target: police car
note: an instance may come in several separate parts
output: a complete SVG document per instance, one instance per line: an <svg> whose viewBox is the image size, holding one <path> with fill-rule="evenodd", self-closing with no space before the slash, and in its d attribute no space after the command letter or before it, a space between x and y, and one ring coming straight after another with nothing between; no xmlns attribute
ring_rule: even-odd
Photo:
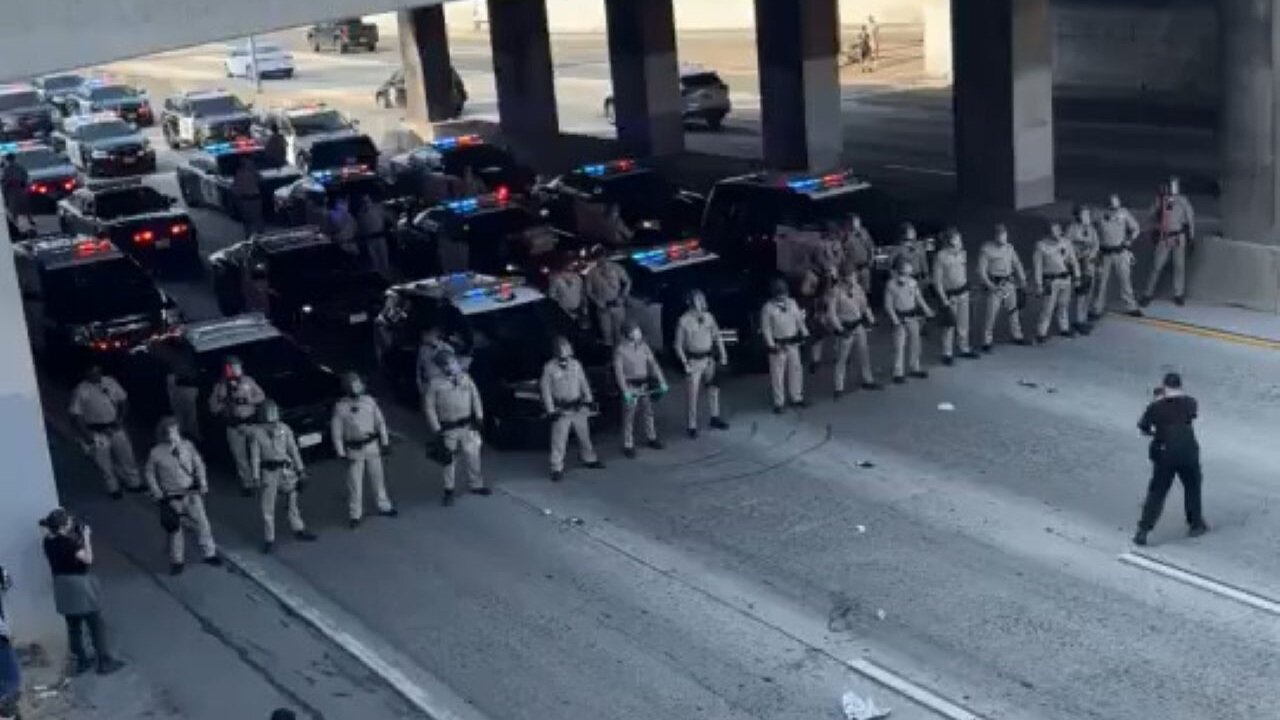
<svg viewBox="0 0 1280 720"><path fill-rule="evenodd" d="M539 291L517 279L470 273L458 273L394 286L387 291L382 309L375 321L375 351L380 368L406 396L416 396L416 360L422 332L437 329L469 363L469 370L480 392L485 409L486 437L497 444L545 443L546 433L539 429L545 422L539 384L542 368L551 355L551 341L558 335L569 337L601 404L616 396L615 383L608 380L608 350L583 333Z"/></svg>
<svg viewBox="0 0 1280 720"><path fill-rule="evenodd" d="M194 403L198 436L207 441L201 449L226 456L226 442L221 442L222 422L208 412L208 397L223 372L226 357L233 354L242 361L245 372L261 386L267 396L280 406L282 419L294 430L300 449L305 453L326 452L331 410L341 394L339 379L333 371L314 360L310 354L258 313L183 324L151 339L131 352L123 379L140 414L154 416L175 412L178 402Z"/></svg>
<svg viewBox="0 0 1280 720"><path fill-rule="evenodd" d="M412 277L468 271L495 274L518 272L533 278L544 264L542 258L572 242L574 238L552 228L537 210L502 189L495 193L447 201L401 221L393 234L390 250L393 264L406 276Z"/></svg>
<svg viewBox="0 0 1280 720"><path fill-rule="evenodd" d="M63 114L67 114L66 101L85 81L84 77L75 73L63 73L37 78L33 84L38 91L42 100Z"/></svg>
<svg viewBox="0 0 1280 720"><path fill-rule="evenodd" d="M718 130L722 127L724 119L732 109L728 86L717 73L697 65L682 65L679 69L679 78L683 107L682 117L686 122L695 121L705 123L710 130ZM610 124L616 124L616 112L614 96L610 95L604 100L604 115Z"/></svg>
<svg viewBox="0 0 1280 720"><path fill-rule="evenodd" d="M62 129L52 134L51 140L54 147L64 152L72 162L88 177L115 177L148 174L156 170L156 154L150 143L135 126L120 119L116 114L110 112L68 117L63 123Z"/></svg>
<svg viewBox="0 0 1280 720"><path fill-rule="evenodd" d="M28 140L18 142L0 143L0 157L13 154L17 163L25 169L29 177L28 200L33 213L53 213L59 200L76 189L79 184L77 168L62 154L55 151L42 141Z"/></svg>
<svg viewBox="0 0 1280 720"><path fill-rule="evenodd" d="M608 162L583 165L557 178L538 190L538 194L544 199L553 223L560 228L589 240L606 241L610 235L604 224L608 206L618 204L622 220L632 229L656 229L672 240L697 233L705 203L704 196L671 186L656 170L641 166L631 159L618 159Z"/></svg>
<svg viewBox="0 0 1280 720"><path fill-rule="evenodd" d="M461 177L468 168L492 191L504 187L515 193L525 193L533 186L534 172L520 165L507 150L487 142L478 135L470 134L433 140L424 146L392 157L388 162L391 182L398 196L417 195L426 175L433 173Z"/></svg>
<svg viewBox="0 0 1280 720"><path fill-rule="evenodd" d="M41 94L33 84L0 85L0 140L8 141L29 139L48 136L54 130L54 108L45 102Z"/></svg>
<svg viewBox="0 0 1280 720"><path fill-rule="evenodd" d="M386 183L371 165L358 162L350 165L320 170L314 169L304 175L299 174L289 183L274 190L273 203L275 216L288 225L319 224L330 201L340 197L350 202L359 197L368 197L374 201L381 201L387 194Z"/></svg>
<svg viewBox="0 0 1280 720"><path fill-rule="evenodd" d="M233 141L213 143L204 147L176 169L176 180L182 198L189 207L205 207L220 211L234 218L239 218L238 205L231 187L235 173L243 161L248 160L258 169L261 192L265 198L277 189L288 185L303 176L295 168L280 164L268 157L261 145L252 139L244 138Z"/></svg>
<svg viewBox="0 0 1280 720"><path fill-rule="evenodd" d="M209 258L219 310L228 316L249 309L264 310L276 325L288 329L320 326L328 330L367 327L378 310L386 283L375 273L364 269L359 261L313 226L259 234L214 253ZM255 306L265 300L267 308Z"/></svg>
<svg viewBox="0 0 1280 720"><path fill-rule="evenodd" d="M103 112L113 113L123 120L141 127L148 127L154 124L155 120L147 93L127 84L100 79L92 79L82 83L66 97L64 104L66 115L86 115Z"/></svg>
<svg viewBox="0 0 1280 720"><path fill-rule="evenodd" d="M182 318L178 309L137 262L127 256L109 240L85 236L54 235L14 243L15 263L30 340L34 351L58 366L74 367L88 361L109 359L166 330Z"/></svg>
<svg viewBox="0 0 1280 720"><path fill-rule="evenodd" d="M75 190L59 202L57 208L60 227L64 232L108 238L124 252L147 264L163 264L189 269L201 266L195 226L185 210L177 206L177 199L163 194L135 178L95 184Z"/></svg>
<svg viewBox="0 0 1280 720"><path fill-rule="evenodd" d="M286 141L288 161L305 171L309 168L311 146L319 141L335 139L359 137L355 122L347 118L340 112L321 103L270 110L261 114L253 127L254 136L264 145L270 134L269 128L273 123ZM358 154L368 155L368 148L362 148ZM376 166L376 149L372 157Z"/></svg>
<svg viewBox="0 0 1280 720"><path fill-rule="evenodd" d="M183 145L199 147L208 143L245 137L249 135L253 118L249 108L233 94L224 89L186 92L166 99L160 117L161 128L165 139L170 148L177 149Z"/></svg>

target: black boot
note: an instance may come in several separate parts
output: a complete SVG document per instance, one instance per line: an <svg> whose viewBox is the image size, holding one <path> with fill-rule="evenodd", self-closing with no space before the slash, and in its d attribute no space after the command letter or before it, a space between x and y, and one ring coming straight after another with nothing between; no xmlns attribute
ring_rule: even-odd
<svg viewBox="0 0 1280 720"><path fill-rule="evenodd" d="M1148 546L1148 531L1144 529L1139 529L1134 536L1132 540L1133 544L1137 546Z"/></svg>
<svg viewBox="0 0 1280 720"><path fill-rule="evenodd" d="M728 430L730 426L726 421L717 416L718 417L712 417L709 422L710 427L717 430Z"/></svg>
<svg viewBox="0 0 1280 720"><path fill-rule="evenodd" d="M442 494L441 505L445 507L453 506L454 500L454 490L450 489L445 489Z"/></svg>

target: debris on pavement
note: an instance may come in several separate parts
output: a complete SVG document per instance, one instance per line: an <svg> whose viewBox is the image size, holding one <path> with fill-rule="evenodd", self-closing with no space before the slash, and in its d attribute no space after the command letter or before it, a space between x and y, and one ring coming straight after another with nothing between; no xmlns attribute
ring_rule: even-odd
<svg viewBox="0 0 1280 720"><path fill-rule="evenodd" d="M1019 386L1033 389L1039 387L1038 383L1028 380L1024 379L1020 379L1016 382Z"/></svg>
<svg viewBox="0 0 1280 720"><path fill-rule="evenodd" d="M949 402L943 402L938 404L937 409L940 411L949 412L956 410L955 405Z"/></svg>
<svg viewBox="0 0 1280 720"><path fill-rule="evenodd" d="M866 460L861 460L856 463L858 468L866 469L875 467L875 464L873 462Z"/></svg>
<svg viewBox="0 0 1280 720"><path fill-rule="evenodd" d="M877 720L888 717L892 711L887 708L879 708L871 697L864 699L852 691L846 691L842 697L842 707L846 720Z"/></svg>
<svg viewBox="0 0 1280 720"><path fill-rule="evenodd" d="M866 526L860 524L855 526L856 532L860 534L865 534L867 530Z"/></svg>
<svg viewBox="0 0 1280 720"><path fill-rule="evenodd" d="M886 611L882 609L877 609L876 614L877 618L882 621L886 620L887 615Z"/></svg>

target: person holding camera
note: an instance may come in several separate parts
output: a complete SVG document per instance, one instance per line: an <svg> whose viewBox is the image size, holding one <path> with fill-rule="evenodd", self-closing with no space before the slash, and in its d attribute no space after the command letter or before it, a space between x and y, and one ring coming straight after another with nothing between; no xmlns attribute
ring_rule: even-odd
<svg viewBox="0 0 1280 720"><path fill-rule="evenodd" d="M82 674L95 666L84 644L84 631L87 626L96 654L97 674L106 675L123 668L123 663L113 657L105 638L105 630L100 611L98 583L91 573L94 557L91 539L92 531L88 525L75 519L65 509L57 508L49 513L40 523L47 533L42 545L52 573L55 608L64 618L68 629L69 649L74 660L73 674Z"/></svg>
<svg viewBox="0 0 1280 720"><path fill-rule="evenodd" d="M11 632L8 627L3 603L4 596L12 585L12 580L4 568L0 565L0 718L16 718L18 713L18 702L21 695L22 685L19 661L13 648Z"/></svg>
<svg viewBox="0 0 1280 720"><path fill-rule="evenodd" d="M203 499L208 490L205 464L195 446L181 436L176 418L167 416L159 421L157 429L157 443L150 452L145 465L144 474L153 499L160 505L160 520L162 528L168 533L168 547L171 575L181 574L184 568L184 538L181 521L183 517L189 518L195 527L199 544L206 564L213 566L221 565Z"/></svg>
<svg viewBox="0 0 1280 720"><path fill-rule="evenodd" d="M1185 511L1191 537L1197 537L1209 531L1202 514L1201 499L1202 474L1199 459L1199 448L1192 424L1198 416L1197 401L1183 392L1181 376L1176 373L1167 373L1155 394L1155 398L1147 407L1138 424L1139 429L1144 435L1152 437L1149 453L1153 466L1153 472L1136 534L1133 539L1135 545L1146 546L1149 533L1158 520L1175 476L1181 481L1184 489Z"/></svg>

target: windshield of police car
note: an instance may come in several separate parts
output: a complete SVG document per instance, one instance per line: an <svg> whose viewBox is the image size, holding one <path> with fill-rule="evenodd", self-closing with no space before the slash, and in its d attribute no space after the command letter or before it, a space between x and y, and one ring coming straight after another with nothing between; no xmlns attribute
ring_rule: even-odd
<svg viewBox="0 0 1280 720"><path fill-rule="evenodd" d="M40 98L38 93L33 90L25 91L8 92L0 93L0 111L7 111L36 106L40 104Z"/></svg>
<svg viewBox="0 0 1280 720"><path fill-rule="evenodd" d="M98 195L94 202L95 216L107 220L169 210L171 206L167 198L153 188L146 186L139 186L121 190L115 190Z"/></svg>
<svg viewBox="0 0 1280 720"><path fill-rule="evenodd" d="M68 161L61 155L48 148L39 148L16 153L15 157L18 164L28 171L42 170L67 165Z"/></svg>
<svg viewBox="0 0 1280 720"><path fill-rule="evenodd" d="M50 270L43 277L44 296L51 315L69 323L84 323L117 319L132 315L154 312L159 309L161 301L158 293L144 272L130 260L122 258L70 265Z"/></svg>
<svg viewBox="0 0 1280 720"><path fill-rule="evenodd" d="M238 98L232 95L215 96L198 98L190 98L189 103L193 117L204 117L248 113L247 108Z"/></svg>
<svg viewBox="0 0 1280 720"><path fill-rule="evenodd" d="M139 98L139 94L136 89L126 85L113 85L109 86L101 86L90 89L87 96L94 102L110 102L135 99Z"/></svg>
<svg viewBox="0 0 1280 720"><path fill-rule="evenodd" d="M371 170L376 167L378 156L377 148L367 136L352 137L318 142L311 147L309 155L309 169L316 170L338 168L360 164L366 165Z"/></svg>
<svg viewBox="0 0 1280 720"><path fill-rule="evenodd" d="M340 113L334 110L320 111L289 116L288 121L296 135L302 137L316 134L340 131L349 129L350 125Z"/></svg>
<svg viewBox="0 0 1280 720"><path fill-rule="evenodd" d="M465 353L473 357L473 372L486 371L500 380L511 382L539 377L542 366L550 355L552 338L556 335L546 300L466 315L469 330L468 337L462 338Z"/></svg>
<svg viewBox="0 0 1280 720"><path fill-rule="evenodd" d="M109 139L127 137L135 135L136 131L133 127L121 120L114 119L89 123L80 127L76 133L79 139L91 142Z"/></svg>

